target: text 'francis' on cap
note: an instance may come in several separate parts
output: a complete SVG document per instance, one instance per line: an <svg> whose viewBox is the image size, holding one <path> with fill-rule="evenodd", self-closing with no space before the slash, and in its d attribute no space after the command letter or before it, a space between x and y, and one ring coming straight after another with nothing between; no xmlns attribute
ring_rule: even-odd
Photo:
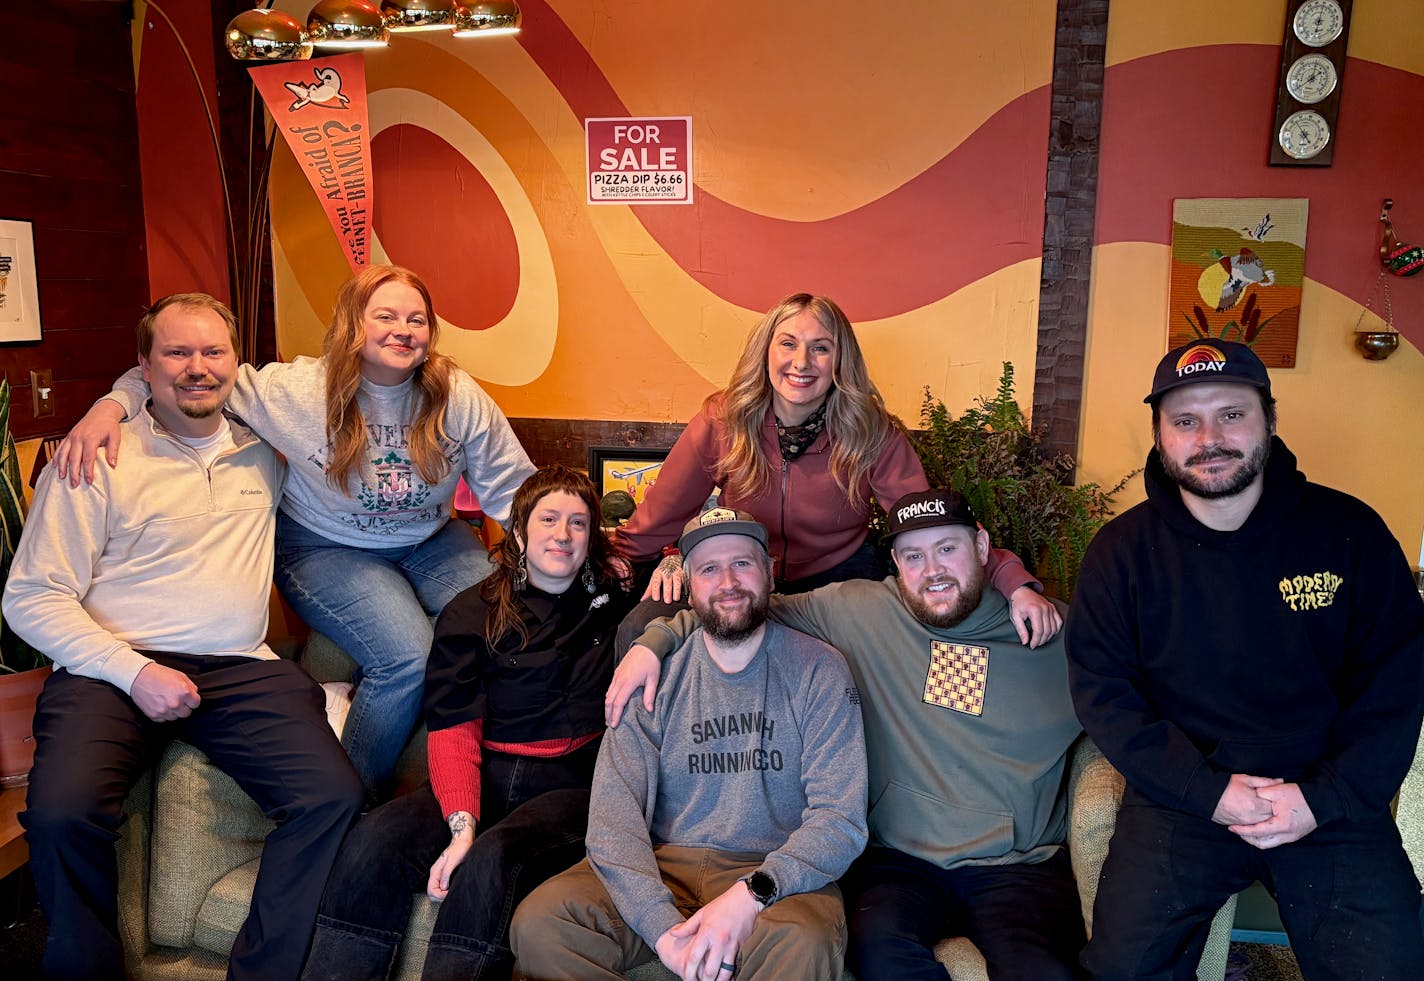
<svg viewBox="0 0 1424 981"><path fill-rule="evenodd" d="M967 499L960 493L944 489L931 489L904 495L889 509L887 527L884 540L889 541L903 532L931 527L959 525L977 529L978 522Z"/></svg>

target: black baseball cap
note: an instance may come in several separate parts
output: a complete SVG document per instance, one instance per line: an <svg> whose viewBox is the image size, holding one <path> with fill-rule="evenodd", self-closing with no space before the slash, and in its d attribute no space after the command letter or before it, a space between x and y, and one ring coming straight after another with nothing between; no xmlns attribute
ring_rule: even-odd
<svg viewBox="0 0 1424 981"><path fill-rule="evenodd" d="M685 559L696 545L709 538L726 534L738 534L755 539L764 550L768 550L768 533L766 528L749 513L721 507L714 507L703 512L686 523L678 544L679 550Z"/></svg>
<svg viewBox="0 0 1424 981"><path fill-rule="evenodd" d="M887 529L883 540L889 542L902 532L931 527L960 525L978 529L978 522L967 499L960 493L945 489L931 489L926 491L907 494L898 499L888 513Z"/></svg>
<svg viewBox="0 0 1424 981"><path fill-rule="evenodd" d="M1214 339L1190 342L1167 353L1158 364L1154 377L1153 389L1142 401L1155 405L1166 392L1185 385L1204 382L1229 382L1247 384L1262 390L1267 397L1271 396L1270 382L1266 367L1255 353L1247 346L1238 342Z"/></svg>

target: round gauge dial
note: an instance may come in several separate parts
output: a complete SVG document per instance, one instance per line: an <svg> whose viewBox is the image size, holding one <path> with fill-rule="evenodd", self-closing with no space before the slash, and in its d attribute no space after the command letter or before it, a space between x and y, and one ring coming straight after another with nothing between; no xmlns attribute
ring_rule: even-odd
<svg viewBox="0 0 1424 981"><path fill-rule="evenodd" d="M1337 0L1307 0L1298 9L1292 23L1293 30L1297 38L1304 44L1311 47L1322 47L1336 40L1342 33L1344 26L1344 14Z"/></svg>
<svg viewBox="0 0 1424 981"><path fill-rule="evenodd" d="M1302 104L1311 105L1321 102L1335 90L1338 82L1338 73L1333 63L1322 54L1313 53L1302 56L1292 64L1287 73L1286 86L1291 97Z"/></svg>
<svg viewBox="0 0 1424 981"><path fill-rule="evenodd" d="M1286 154L1295 159L1302 160L1311 158L1319 154L1329 142L1331 136L1328 123L1320 114L1312 110L1302 110L1294 113L1285 120L1278 135L1279 144Z"/></svg>

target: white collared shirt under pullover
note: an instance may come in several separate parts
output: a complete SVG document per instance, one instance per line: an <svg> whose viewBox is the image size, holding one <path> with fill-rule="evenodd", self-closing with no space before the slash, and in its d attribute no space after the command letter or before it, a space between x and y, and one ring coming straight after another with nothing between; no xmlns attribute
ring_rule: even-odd
<svg viewBox="0 0 1424 981"><path fill-rule="evenodd" d="M271 448L242 426L232 423L232 446L205 467L199 452L160 427L145 408L123 425L120 464L112 469L100 455L93 483L72 488L48 467L44 471L3 593L3 617L22 638L74 674L104 680L126 692L149 661L139 650L275 658L265 643L272 577L275 516L285 467Z"/></svg>

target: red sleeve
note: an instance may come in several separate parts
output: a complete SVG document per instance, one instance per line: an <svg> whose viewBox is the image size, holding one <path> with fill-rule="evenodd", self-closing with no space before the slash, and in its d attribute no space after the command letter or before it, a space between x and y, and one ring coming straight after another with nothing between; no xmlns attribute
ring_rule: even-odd
<svg viewBox="0 0 1424 981"><path fill-rule="evenodd" d="M705 405L688 424L670 452L655 483L626 526L619 530L618 536L631 560L643 561L660 555L664 546L676 542L687 520L697 514L715 486L711 470L720 454L717 435L720 426L713 422Z"/></svg>
<svg viewBox="0 0 1424 981"><path fill-rule="evenodd" d="M986 575L993 587L1004 596L1008 597L1017 589L1028 584L1038 592L1042 593L1042 584L1026 571L1026 568L1020 558L1012 552L1005 549L991 547L985 567Z"/></svg>
<svg viewBox="0 0 1424 981"><path fill-rule="evenodd" d="M480 814L480 776L483 718L478 718L447 728L431 731L428 735L428 763L432 789L445 817L459 811L467 811L478 821Z"/></svg>

